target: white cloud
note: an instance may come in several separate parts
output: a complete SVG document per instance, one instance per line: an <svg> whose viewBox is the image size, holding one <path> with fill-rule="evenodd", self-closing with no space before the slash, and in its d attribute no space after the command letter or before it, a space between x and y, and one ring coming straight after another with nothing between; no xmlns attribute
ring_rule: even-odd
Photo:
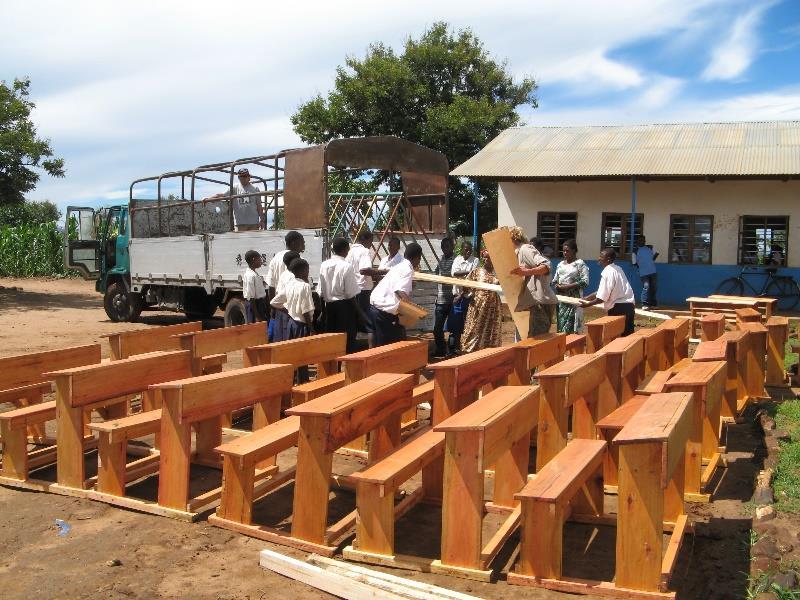
<svg viewBox="0 0 800 600"><path fill-rule="evenodd" d="M573 85L573 89L583 94L595 92L601 89L621 90L640 86L644 80L643 76L634 68L617 61L609 60L602 49L597 49L586 53L568 58L538 72L539 82L545 84L565 82Z"/></svg>
<svg viewBox="0 0 800 600"><path fill-rule="evenodd" d="M647 110L658 109L666 105L672 101L686 85L686 81L681 79L668 77L657 77L650 82L638 97L636 102L637 106Z"/></svg>
<svg viewBox="0 0 800 600"><path fill-rule="evenodd" d="M711 60L703 72L702 77L706 80L728 80L735 79L744 74L753 61L759 49L759 39L756 31L761 22L764 12L773 5L774 1L759 3L734 20L727 38L714 48L711 55Z"/></svg>

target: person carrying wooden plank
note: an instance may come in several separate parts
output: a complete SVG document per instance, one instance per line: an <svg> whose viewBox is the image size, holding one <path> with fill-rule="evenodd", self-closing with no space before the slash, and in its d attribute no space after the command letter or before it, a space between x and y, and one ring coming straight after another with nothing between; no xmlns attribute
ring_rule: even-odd
<svg viewBox="0 0 800 600"><path fill-rule="evenodd" d="M356 299L360 291L352 265L346 259L350 246L346 238L338 237L333 240L331 245L332 253L331 258L323 262L320 267L320 293L325 305L325 331L330 332L345 333L347 337L346 352L349 354L357 351L356 342L359 321L364 321L366 317L361 310Z"/></svg>
<svg viewBox="0 0 800 600"><path fill-rule="evenodd" d="M609 316L625 315L625 329L622 335L626 336L634 333L635 297L631 286L623 270L615 264L616 252L613 248L606 248L601 251L598 262L602 268L601 277L597 292L589 295L579 302L584 306L592 306L602 303Z"/></svg>
<svg viewBox="0 0 800 600"><path fill-rule="evenodd" d="M416 243L407 244L404 256L404 260L399 264L391 268L384 278L375 287L370 297L370 315L375 333L374 346L379 346L405 340L405 329L399 322L398 314L401 300L410 301L414 269L418 269L422 256L422 247Z"/></svg>
<svg viewBox="0 0 800 600"><path fill-rule="evenodd" d="M551 286L551 268L549 259L540 252L541 242L538 238L533 238L529 244L520 227L512 227L510 231L512 240L516 248L519 266L512 270L511 275L524 275L527 293L520 297L516 310L530 310L529 328L527 337L532 337L549 331L552 324L558 299Z"/></svg>

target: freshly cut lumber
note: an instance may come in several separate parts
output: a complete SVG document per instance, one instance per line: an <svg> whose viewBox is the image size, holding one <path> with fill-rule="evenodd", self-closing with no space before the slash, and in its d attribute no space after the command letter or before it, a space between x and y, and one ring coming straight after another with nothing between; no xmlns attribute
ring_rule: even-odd
<svg viewBox="0 0 800 600"><path fill-rule="evenodd" d="M330 560L325 560L315 555L309 556L309 562L304 562L267 549L260 552L260 566L341 598L352 600L394 599L435 600L439 599L472 600L476 597L367 569Z"/></svg>

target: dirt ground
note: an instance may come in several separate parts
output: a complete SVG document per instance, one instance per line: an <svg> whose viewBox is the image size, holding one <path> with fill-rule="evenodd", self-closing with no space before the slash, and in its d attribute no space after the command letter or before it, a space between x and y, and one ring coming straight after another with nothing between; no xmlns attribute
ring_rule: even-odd
<svg viewBox="0 0 800 600"><path fill-rule="evenodd" d="M256 599L278 597L304 598L326 596L311 588L258 567L258 550L268 547L302 559L304 554L209 526L204 518L193 524L134 512L87 500L0 487L0 595L4 598L141 598ZM760 437L751 420L729 428L727 469L717 482L714 504L689 506L697 522L695 535L686 537L673 580L679 599L728 599L745 597L750 557L748 547L753 480L760 466ZM108 353L102 335L122 330L183 322L182 315L147 312L139 324L119 324L108 321L92 283L79 280L0 280L0 356L102 341L104 358ZM565 576L611 579L614 569L614 529L569 524L565 536ZM394 570L394 574L436 584L484 598L568 598L565 594L506 585L502 572L498 583L486 584L437 575ZM415 554L436 556L440 518L432 507L418 506L398 523L398 551L410 551L413 543ZM291 503L291 484L257 505L256 516L280 523ZM353 509L354 497L348 492L337 492L332 503L332 518ZM356 459L337 459L335 466L346 472L358 467ZM61 536L55 519L65 521L71 529ZM205 327L221 326L221 318L209 319ZM226 368L235 368L241 363L232 356ZM145 485L140 492L145 497L154 492ZM616 498L608 497L607 509L612 508Z"/></svg>

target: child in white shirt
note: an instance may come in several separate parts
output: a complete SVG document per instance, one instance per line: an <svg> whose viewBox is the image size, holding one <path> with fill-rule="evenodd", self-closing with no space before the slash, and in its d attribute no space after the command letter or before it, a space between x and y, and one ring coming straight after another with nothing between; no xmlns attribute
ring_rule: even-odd
<svg viewBox="0 0 800 600"><path fill-rule="evenodd" d="M247 323L253 323L259 321L269 321L266 299L266 291L264 279L257 270L262 266L261 255L254 250L250 250L245 253L245 260L248 266L242 278L243 295L245 302Z"/></svg>
<svg viewBox="0 0 800 600"><path fill-rule="evenodd" d="M287 281L281 290L276 290L276 295L272 302L273 307L280 306L284 308L288 317L286 332L286 340L301 338L314 334L313 322L314 308L314 303L310 284L308 283L309 269L308 262L300 258L295 258L288 267L288 271L295 275L292 279ZM298 383L308 382L308 367L299 367L298 372Z"/></svg>

